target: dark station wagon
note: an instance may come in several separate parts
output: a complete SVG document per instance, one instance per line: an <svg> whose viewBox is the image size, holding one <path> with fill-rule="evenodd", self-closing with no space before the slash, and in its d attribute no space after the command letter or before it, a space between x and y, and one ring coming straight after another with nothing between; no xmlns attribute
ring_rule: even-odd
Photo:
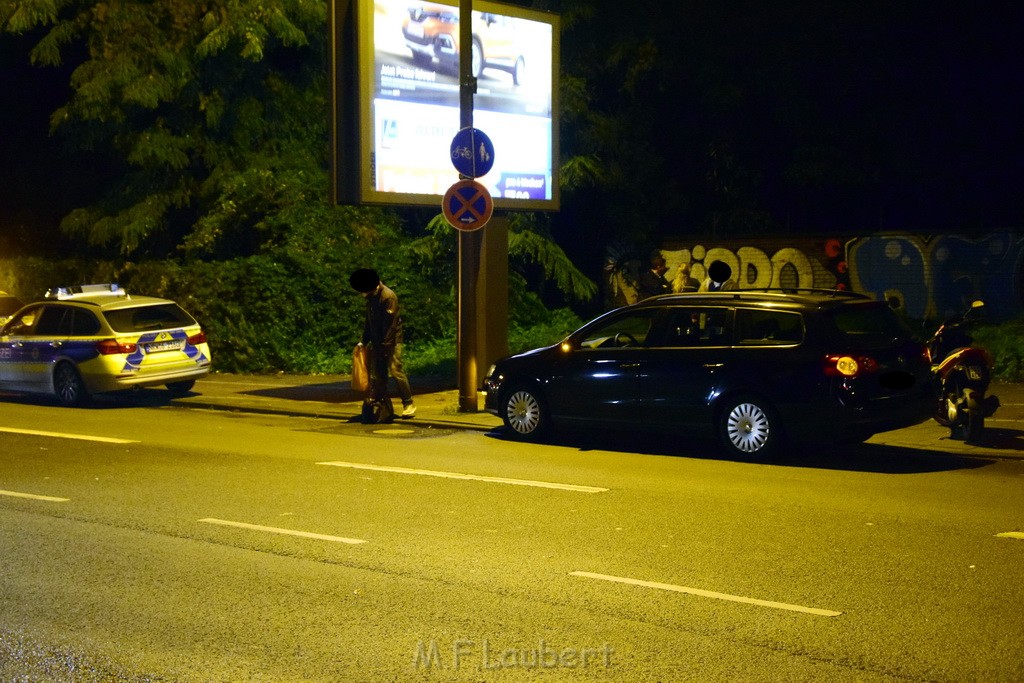
<svg viewBox="0 0 1024 683"><path fill-rule="evenodd" d="M925 346L899 316L884 303L857 294L830 290L740 291L663 295L608 312L587 324L556 345L510 356L495 362L484 381L486 410L501 417L508 433L520 439L535 439L554 426L671 431L689 430L717 435L732 457L760 460L777 452L785 442L857 442L878 433L927 421L934 401Z"/></svg>

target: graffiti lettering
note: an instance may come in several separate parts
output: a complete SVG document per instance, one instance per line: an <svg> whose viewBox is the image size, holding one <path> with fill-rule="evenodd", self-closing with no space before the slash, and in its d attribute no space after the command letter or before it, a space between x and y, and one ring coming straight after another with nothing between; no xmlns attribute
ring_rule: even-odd
<svg viewBox="0 0 1024 683"><path fill-rule="evenodd" d="M989 318L995 321L1023 314L1022 284L1024 280L1024 235L1002 231L979 239L948 235L927 237L916 235L880 233L863 237L747 240L744 244L707 244L696 242L690 247L659 250L666 260L670 281L680 263L690 264L692 278L703 282L709 264L718 259L728 264L739 289L784 288L847 289L892 302L911 318L922 320L948 317L965 309L974 298L986 301ZM635 277L645 265L641 259L610 259L605 275L609 306L636 301Z"/></svg>

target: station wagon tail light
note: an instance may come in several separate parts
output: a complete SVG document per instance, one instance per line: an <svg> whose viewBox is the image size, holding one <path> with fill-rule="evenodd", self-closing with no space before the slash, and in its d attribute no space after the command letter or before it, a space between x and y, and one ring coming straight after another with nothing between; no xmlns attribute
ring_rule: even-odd
<svg viewBox="0 0 1024 683"><path fill-rule="evenodd" d="M97 342L96 347L98 351L101 355L129 354L137 352L137 344L133 342L120 342L115 339L107 339Z"/></svg>
<svg viewBox="0 0 1024 683"><path fill-rule="evenodd" d="M842 355L834 354L826 357L825 368L825 374L831 376L855 377L859 375L870 373L878 370L878 365L875 360L867 356L860 356Z"/></svg>
<svg viewBox="0 0 1024 683"><path fill-rule="evenodd" d="M205 332L201 331L196 334L192 335L188 337L188 344L193 346L208 342L206 337Z"/></svg>

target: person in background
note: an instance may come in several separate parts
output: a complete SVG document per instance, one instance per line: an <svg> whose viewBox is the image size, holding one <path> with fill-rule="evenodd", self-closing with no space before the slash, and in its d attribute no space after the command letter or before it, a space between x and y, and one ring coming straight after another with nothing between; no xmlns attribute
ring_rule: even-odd
<svg viewBox="0 0 1024 683"><path fill-rule="evenodd" d="M707 272L708 276L701 285L698 291L704 292L725 291L737 290L737 283L731 278L732 272L730 266L724 262L719 260L714 260L708 267Z"/></svg>
<svg viewBox="0 0 1024 683"><path fill-rule="evenodd" d="M650 297L671 292L671 286L664 276L667 269L666 262L663 256L656 254L651 256L650 265L650 269L641 273L638 279L637 292L639 301Z"/></svg>
<svg viewBox="0 0 1024 683"><path fill-rule="evenodd" d="M683 292L696 292L701 284L695 279L691 277L691 267L689 263L681 263L677 269L676 275L672 282L672 291L676 293Z"/></svg>
<svg viewBox="0 0 1024 683"><path fill-rule="evenodd" d="M370 401L388 401L388 384L389 376L395 379L403 406L401 418L412 418L416 411L409 382L402 363L403 327L398 298L394 291L384 284L375 270L363 267L350 275L350 285L366 300L366 312L362 343L367 346L370 377Z"/></svg>

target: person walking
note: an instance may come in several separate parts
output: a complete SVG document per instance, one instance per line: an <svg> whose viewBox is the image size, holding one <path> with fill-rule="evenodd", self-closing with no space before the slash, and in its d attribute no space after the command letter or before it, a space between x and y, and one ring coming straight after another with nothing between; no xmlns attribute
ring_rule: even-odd
<svg viewBox="0 0 1024 683"><path fill-rule="evenodd" d="M388 393L388 377L394 377L403 406L401 418L412 418L416 412L410 385L402 362L403 327L398 298L394 291L384 284L375 270L361 267L350 275L350 285L365 298L366 305L365 322L361 341L368 349L368 365L370 373L370 389L368 399L364 404L364 416L368 411L370 403L377 402L390 404Z"/></svg>

